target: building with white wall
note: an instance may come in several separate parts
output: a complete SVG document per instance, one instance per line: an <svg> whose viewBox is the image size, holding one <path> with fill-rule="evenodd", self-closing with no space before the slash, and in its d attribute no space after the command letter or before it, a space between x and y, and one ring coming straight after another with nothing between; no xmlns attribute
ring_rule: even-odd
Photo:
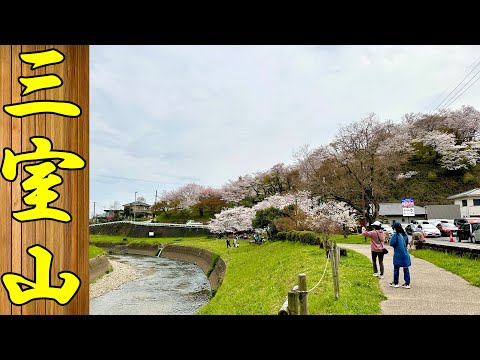
<svg viewBox="0 0 480 360"><path fill-rule="evenodd" d="M480 188L476 188L471 190L454 195L447 198L450 200L454 200L454 204L460 206L460 212L462 218L469 217L480 217Z"/></svg>

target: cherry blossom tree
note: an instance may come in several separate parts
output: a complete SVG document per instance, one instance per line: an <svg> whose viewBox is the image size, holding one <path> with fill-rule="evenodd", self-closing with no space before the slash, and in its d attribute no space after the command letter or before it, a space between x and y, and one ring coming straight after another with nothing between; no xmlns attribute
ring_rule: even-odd
<svg viewBox="0 0 480 360"><path fill-rule="evenodd" d="M420 132L416 138L411 141L413 142L420 143L424 146L431 149L433 153L433 160L438 162L442 167L448 170L453 170L466 169L477 164L480 159L480 155L479 151L480 145L479 141L472 140L459 145L456 144L456 139L455 134L436 130L427 132L427 131Z"/></svg>
<svg viewBox="0 0 480 360"><path fill-rule="evenodd" d="M231 180L222 187L222 198L228 202L232 202L237 205L244 201L252 205L261 201L267 197L277 194L282 194L295 188L299 182L299 172L295 165L286 165L283 163L279 163L264 171L258 171L252 174L241 176L235 181Z"/></svg>
<svg viewBox="0 0 480 360"><path fill-rule="evenodd" d="M315 198L312 198L310 192L306 191L301 191L297 192L289 193L282 195L275 195L268 197L254 206L253 207L256 211L272 207L276 208L281 210L288 206L293 205L297 206L301 209L306 213L311 213L314 205Z"/></svg>
<svg viewBox="0 0 480 360"><path fill-rule="evenodd" d="M205 187L194 183L190 183L184 185L180 187L176 190L178 198L180 199L179 206L180 209L188 209L198 203L201 195L205 189Z"/></svg>
<svg viewBox="0 0 480 360"><path fill-rule="evenodd" d="M215 215L215 219L212 219L208 224L211 231L215 233L242 231L250 230L257 211L273 208L284 211L286 214L290 214L291 221L283 219L280 226L291 226L288 224L295 224L295 229L309 230L313 230L317 229L321 219L329 219L330 222L339 224L339 226L350 227L355 226L355 209L345 203L332 200L325 202L321 202L319 197L312 197L308 191L301 191L296 193L290 193L283 195L275 195L268 197L264 200L251 208L241 206L227 209Z"/></svg>
<svg viewBox="0 0 480 360"><path fill-rule="evenodd" d="M314 208L314 213L309 216L307 220L307 225L311 230L322 234L324 241L328 241L331 234L337 234L342 233L346 234L346 230L356 225L356 211L349 205L343 202L331 201L327 201Z"/></svg>
<svg viewBox="0 0 480 360"><path fill-rule="evenodd" d="M255 179L252 175L246 174L248 175L241 176L235 181L229 179L228 183L223 186L221 190L222 192L222 199L228 202L238 204L245 199L254 198L258 196L258 192L256 189L256 183Z"/></svg>
<svg viewBox="0 0 480 360"><path fill-rule="evenodd" d="M457 110L445 112L441 124L449 131L453 132L458 143L463 143L466 141L470 141L478 139L480 128L480 112L472 106L467 106L463 105Z"/></svg>
<svg viewBox="0 0 480 360"><path fill-rule="evenodd" d="M209 229L212 233L227 233L248 231L252 230L252 220L256 214L254 209L242 206L232 208L226 209L225 208L222 212L215 214L215 218L210 220L207 224Z"/></svg>

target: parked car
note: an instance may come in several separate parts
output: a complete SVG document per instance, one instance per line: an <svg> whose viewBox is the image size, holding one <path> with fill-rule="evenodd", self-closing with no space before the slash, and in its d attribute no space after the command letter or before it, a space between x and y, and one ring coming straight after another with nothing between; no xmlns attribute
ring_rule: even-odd
<svg viewBox="0 0 480 360"><path fill-rule="evenodd" d="M422 231L416 228L420 225L419 224L415 224L411 223L412 224L408 224L405 226L402 225L402 226L407 234L410 235L414 234L412 233L414 232L418 230L418 231Z"/></svg>
<svg viewBox="0 0 480 360"><path fill-rule="evenodd" d="M435 226L431 224L427 223L428 224L418 224L416 228L418 230L423 232L426 237L440 237L441 235L441 233L439 229ZM414 232L417 230L413 229Z"/></svg>
<svg viewBox="0 0 480 360"><path fill-rule="evenodd" d="M454 219L454 224L457 226L461 225L459 224L472 223L480 223L480 218L472 217L468 217L470 218L462 218Z"/></svg>
<svg viewBox="0 0 480 360"><path fill-rule="evenodd" d="M431 219L427 221L429 221L429 222L434 224L435 226L438 223L450 223L454 224L454 219Z"/></svg>
<svg viewBox="0 0 480 360"><path fill-rule="evenodd" d="M186 225L204 225L200 222L197 222L193 220L188 220L186 223Z"/></svg>
<svg viewBox="0 0 480 360"><path fill-rule="evenodd" d="M389 224L382 224L381 227L384 231L389 233L390 236L393 235L394 230L393 229Z"/></svg>
<svg viewBox="0 0 480 360"><path fill-rule="evenodd" d="M459 225L459 227L456 234L456 238L459 243L463 240L470 240L470 242L474 243L478 242L476 240L478 237L480 240L480 223L464 223Z"/></svg>
<svg viewBox="0 0 480 360"><path fill-rule="evenodd" d="M442 236L448 236L453 235L451 236L456 236L456 232L458 229L459 228L452 223L445 223L441 222L436 225L436 226L440 231Z"/></svg>

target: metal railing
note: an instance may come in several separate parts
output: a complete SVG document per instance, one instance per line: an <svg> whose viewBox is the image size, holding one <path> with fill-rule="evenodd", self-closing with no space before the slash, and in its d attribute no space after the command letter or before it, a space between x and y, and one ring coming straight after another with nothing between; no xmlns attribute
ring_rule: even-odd
<svg viewBox="0 0 480 360"><path fill-rule="evenodd" d="M125 221L116 221L112 222L108 222L95 224L90 224L90 226L99 226L111 224L127 223L136 225L145 226L150 226L169 227L192 228L200 228L207 229L209 225L197 225L187 224L165 223L147 223L143 222Z"/></svg>

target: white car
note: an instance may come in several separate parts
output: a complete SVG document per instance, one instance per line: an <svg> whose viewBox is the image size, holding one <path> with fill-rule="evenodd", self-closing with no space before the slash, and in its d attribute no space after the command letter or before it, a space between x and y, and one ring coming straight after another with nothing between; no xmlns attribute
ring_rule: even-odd
<svg viewBox="0 0 480 360"><path fill-rule="evenodd" d="M388 224L382 224L381 227L385 232L388 232L390 236L392 236L394 231L392 227Z"/></svg>
<svg viewBox="0 0 480 360"><path fill-rule="evenodd" d="M188 220L186 223L186 225L203 225L202 223L194 221L195 220Z"/></svg>
<svg viewBox="0 0 480 360"><path fill-rule="evenodd" d="M435 226L431 224L418 224L417 227L417 229L423 232L426 237L440 237L441 235L441 233L439 229Z"/></svg>

